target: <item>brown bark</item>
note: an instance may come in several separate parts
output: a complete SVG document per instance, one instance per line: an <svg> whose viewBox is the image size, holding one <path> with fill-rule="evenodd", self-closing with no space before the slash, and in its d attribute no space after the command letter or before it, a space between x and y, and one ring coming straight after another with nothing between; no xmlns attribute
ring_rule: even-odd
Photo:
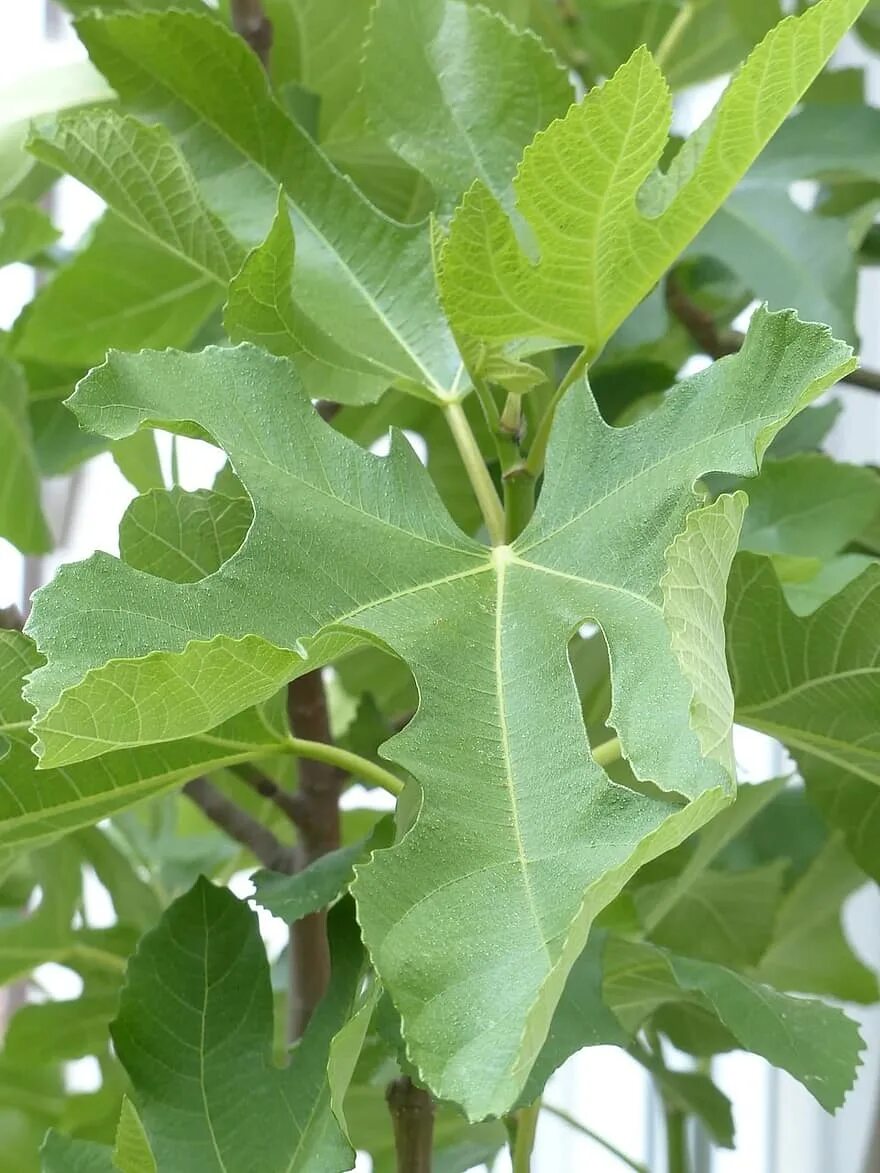
<svg viewBox="0 0 880 1173"><path fill-rule="evenodd" d="M389 1084L385 1094L392 1120L396 1148L398 1173L431 1173L433 1141L434 1104L429 1092L417 1087L408 1077L402 1077Z"/></svg>

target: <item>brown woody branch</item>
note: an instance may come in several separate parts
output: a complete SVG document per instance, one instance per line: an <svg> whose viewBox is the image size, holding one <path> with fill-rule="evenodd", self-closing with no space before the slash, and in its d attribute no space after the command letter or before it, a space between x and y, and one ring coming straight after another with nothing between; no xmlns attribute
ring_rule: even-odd
<svg viewBox="0 0 880 1173"><path fill-rule="evenodd" d="M666 302L668 310L684 327L702 352L715 360L740 351L745 336L739 331L720 328L711 313L701 308L689 298L674 275L670 273L666 280ZM859 368L843 377L842 381L869 391L880 393L880 372Z"/></svg>
<svg viewBox="0 0 880 1173"><path fill-rule="evenodd" d="M233 839L252 852L264 867L289 874L298 870L298 854L295 849L285 845L265 826L241 808L204 777L197 777L184 785L183 791L202 811L208 819L223 830Z"/></svg>
<svg viewBox="0 0 880 1173"><path fill-rule="evenodd" d="M299 783L296 822L299 831L301 858L305 866L340 846L339 800L345 776L339 767L301 757L298 762ZM327 988L330 974L330 960L326 929L326 911L322 910L300 919L291 926L290 1002L289 1007L291 1038L300 1037ZM314 670L292 681L288 687L288 713L291 729L296 737L327 743L332 742L322 671Z"/></svg>
<svg viewBox="0 0 880 1173"><path fill-rule="evenodd" d="M268 67L273 41L273 31L272 26L263 9L261 0L231 0L231 15L234 29L251 48L260 60L264 68Z"/></svg>
<svg viewBox="0 0 880 1173"><path fill-rule="evenodd" d="M408 1077L401 1077L391 1082L385 1092L394 1131L398 1173L431 1173L433 1140L434 1104L430 1093L416 1086Z"/></svg>

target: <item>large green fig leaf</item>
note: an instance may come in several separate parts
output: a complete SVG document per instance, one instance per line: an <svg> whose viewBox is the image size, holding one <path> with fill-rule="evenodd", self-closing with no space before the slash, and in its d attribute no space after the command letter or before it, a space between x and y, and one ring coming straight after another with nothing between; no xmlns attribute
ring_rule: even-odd
<svg viewBox="0 0 880 1173"><path fill-rule="evenodd" d="M286 1069L272 1066L273 1006L268 962L254 913L231 893L202 879L167 910L157 928L143 938L131 962L112 1034L117 1053L131 1080L158 1173L252 1173L342 1173L353 1166L354 1156L333 1113L328 1075L332 1041L356 1008L363 967L363 954L351 908L343 905L331 915L329 927L333 970L330 987Z"/></svg>
<svg viewBox="0 0 880 1173"><path fill-rule="evenodd" d="M495 342L550 339L581 344L594 355L725 200L829 57L834 46L865 6L865 0L822 0L797 17L786 19L768 34L735 76L710 119L682 148L664 176L655 170L667 142L672 103L662 74L647 49L638 49L607 83L590 91L585 100L539 136L528 149L514 184L517 209L531 230L533 242L527 251L498 201L481 181L473 185L453 221L441 261L441 286L448 313L460 334Z"/></svg>
<svg viewBox="0 0 880 1173"><path fill-rule="evenodd" d="M110 754L99 760L37 773L27 730L33 710L20 694L24 677L42 662L30 639L16 632L0 631L0 848L51 839L97 821L136 802L168 790L205 771L279 752L288 736L283 713L270 704L244 712L202 736Z"/></svg>
<svg viewBox="0 0 880 1173"><path fill-rule="evenodd" d="M250 247L265 239L275 214L279 186L284 189L297 240L295 300L309 327L302 344L318 359L325 340L331 365L338 349L351 352L376 375L446 400L454 395L461 363L435 294L427 226L403 226L384 217L330 164L312 140L273 99L260 63L244 42L208 14L169 12L123 13L86 15L77 21L77 30L92 58L128 106L152 119L159 118L177 135L210 206L237 240ZM192 69L194 60L211 60L211 69Z"/></svg>
<svg viewBox="0 0 880 1173"><path fill-rule="evenodd" d="M418 780L424 796L418 821L403 841L359 869L354 889L371 958L400 1011L410 1056L439 1095L464 1104L473 1118L502 1112L516 1097L546 1034L566 974L583 947L590 921L643 862L677 843L728 800L731 699L723 665L722 611L726 570L737 543L743 499L730 496L697 513L693 482L709 469L751 473L776 431L805 403L852 365L848 348L792 315L757 312L742 351L679 385L656 412L626 429L605 425L585 385L576 386L560 405L537 513L516 543L489 550L456 530L409 445L397 438L387 459L369 454L325 425L301 392L290 364L246 347L187 354L114 355L81 384L72 405L84 424L119 437L149 422L208 433L225 449L254 506L254 521L241 548L213 574L193 584L165 582L101 554L63 570L36 598L31 626L50 662L32 678L44 766L88 758L114 747L195 736L362 638L380 641L411 665L421 693L420 713L384 751ZM591 756L565 651L572 633L589 617L601 624L611 652L614 704L610 717L635 776L692 800L681 808L612 784Z"/></svg>
<svg viewBox="0 0 880 1173"><path fill-rule="evenodd" d="M794 755L812 796L831 823L845 831L848 845L862 868L875 878L880 878L877 811L880 798L880 737L876 718L880 699L877 633L880 629L880 569L874 564L811 614L802 618L791 613L769 559L743 554L736 559L731 577L727 618L729 664L735 689L737 720L781 740Z"/></svg>

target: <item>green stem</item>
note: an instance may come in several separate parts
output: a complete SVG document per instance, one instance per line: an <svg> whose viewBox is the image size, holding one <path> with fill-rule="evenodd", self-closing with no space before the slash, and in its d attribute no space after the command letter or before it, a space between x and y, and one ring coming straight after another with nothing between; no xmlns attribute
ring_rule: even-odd
<svg viewBox="0 0 880 1173"><path fill-rule="evenodd" d="M492 545L500 545L505 543L505 522L504 511L469 423L460 403L452 402L444 406L445 415L486 524Z"/></svg>
<svg viewBox="0 0 880 1173"><path fill-rule="evenodd" d="M659 45L653 55L656 63L661 69L665 69L670 59L676 50L683 35L694 16L694 7L692 3L685 3L676 15L668 27Z"/></svg>
<svg viewBox="0 0 880 1173"><path fill-rule="evenodd" d="M648 1167L630 1157L605 1138L594 1132L585 1125L563 1110L544 1103L542 1109L576 1130L603 1148L636 1173L650 1173Z"/></svg>
<svg viewBox="0 0 880 1173"><path fill-rule="evenodd" d="M402 794L404 787L403 781L386 769L364 757L333 744L290 737L285 743L285 747L295 755L336 766L348 773L369 780L395 796Z"/></svg>
<svg viewBox="0 0 880 1173"><path fill-rule="evenodd" d="M526 459L525 466L531 475L536 479L543 471L546 451L556 411L566 392L585 370L589 360L589 353L586 346L574 361L557 388L543 415Z"/></svg>
<svg viewBox="0 0 880 1173"><path fill-rule="evenodd" d="M521 464L502 474L502 482L504 495L505 533L508 542L514 541L525 527L534 512L536 481Z"/></svg>
<svg viewBox="0 0 880 1173"><path fill-rule="evenodd" d="M541 1104L540 1098L535 1103L519 1110L511 1117L507 1118L512 1165L512 1173L530 1173L531 1161Z"/></svg>
<svg viewBox="0 0 880 1173"><path fill-rule="evenodd" d="M622 755L622 750L619 738L614 737L593 748L592 753L594 760L601 766L606 766L620 759Z"/></svg>
<svg viewBox="0 0 880 1173"><path fill-rule="evenodd" d="M664 1101L664 1107L667 1147L667 1173L689 1173L689 1163L686 1139L686 1118L684 1112Z"/></svg>

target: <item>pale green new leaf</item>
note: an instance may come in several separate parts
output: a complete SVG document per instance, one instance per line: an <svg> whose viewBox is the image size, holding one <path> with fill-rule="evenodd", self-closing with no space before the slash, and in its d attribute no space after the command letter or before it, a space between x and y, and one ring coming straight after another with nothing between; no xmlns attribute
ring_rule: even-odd
<svg viewBox="0 0 880 1173"><path fill-rule="evenodd" d="M847 897L865 883L865 876L855 864L843 844L843 835L834 835L787 895L779 911L773 940L757 971L760 978L779 988L833 997L840 1000L871 1004L880 996L876 976L854 953L845 936L841 922L841 908Z"/></svg>
<svg viewBox="0 0 880 1173"><path fill-rule="evenodd" d="M253 1173L342 1173L353 1166L354 1156L332 1112L327 1071L332 1041L354 1010L362 972L362 951L350 908L342 907L330 920L333 974L329 990L285 1070L272 1066L273 1005L268 963L255 915L231 893L202 879L168 909L158 927L143 938L129 966L118 1017L111 1028L115 1049L132 1082L141 1117L159 1173Z"/></svg>
<svg viewBox="0 0 880 1173"><path fill-rule="evenodd" d="M136 1110L128 1098L124 1096L113 1156L113 1166L121 1173L158 1173L157 1166L141 1121Z"/></svg>
<svg viewBox="0 0 880 1173"><path fill-rule="evenodd" d="M16 632L0 631L0 848L48 840L97 821L142 800L171 789L205 771L283 750L287 732L283 714L270 704L245 712L198 737L103 756L100 760L38 773L31 749L32 740L27 730L33 710L20 696L24 677L42 662L30 640Z"/></svg>
<svg viewBox="0 0 880 1173"><path fill-rule="evenodd" d="M508 217L490 191L479 181L471 188L452 223L441 261L441 290L452 323L464 335L499 342L521 339L573 342L595 354L726 199L830 55L832 49L863 8L866 0L822 0L797 17L787 18L770 33L735 76L708 122L682 148L665 176L654 170L667 143L671 106L664 78L647 50L637 50L612 79L594 90L561 121L542 133L527 150L514 185L517 209L530 228L534 244L525 252Z"/></svg>
<svg viewBox="0 0 880 1173"><path fill-rule="evenodd" d="M385 750L423 787L420 817L403 841L359 869L354 889L372 961L400 1011L409 1054L437 1094L465 1105L472 1118L503 1112L517 1095L541 1046L569 969L584 945L590 921L642 863L673 846L729 800L729 772L700 749L727 754L712 647L720 655L717 621L734 530L726 519L717 574L690 569L729 502L716 504L678 540L697 501L692 485L710 469L752 473L771 438L791 415L851 366L848 348L790 314L757 313L742 352L679 384L655 413L622 430L606 426L585 385L575 386L559 407L537 514L514 545L488 550L455 529L412 450L398 438L386 459L371 455L327 426L310 407L289 364L247 347L188 354L115 355L81 384L72 406L87 425L120 437L149 422L189 421L224 448L254 505L254 521L240 550L208 578L184 585L163 581L102 555L63 570L37 597L31 624L51 662L31 679L45 764L89 758L110 748L195 735L363 638L378 640L406 660L422 696L418 716ZM610 648L615 701L611 717L634 775L693 800L682 808L611 784L590 755L566 651L571 634L589 617L601 624Z"/></svg>
<svg viewBox="0 0 880 1173"><path fill-rule="evenodd" d="M240 266L245 250L208 206L181 151L163 127L147 125L109 110L74 112L36 129L29 139L29 149L40 159L74 176L102 197L120 220L133 231L135 248L138 234L147 240L151 257L157 248L167 253L174 288L183 280L195 292L215 285L215 296L222 291ZM98 262L106 265L106 251L119 236L119 229L110 228L102 234L114 233L107 242L99 235ZM155 277L157 260L150 261Z"/></svg>
<svg viewBox="0 0 880 1173"><path fill-rule="evenodd" d="M41 508L41 488L27 408L27 388L20 368L6 359L0 358L0 493L0 536L7 539L24 553L43 553L51 548L52 538Z"/></svg>
<svg viewBox="0 0 880 1173"><path fill-rule="evenodd" d="M517 32L504 18L461 0L379 0L372 13L364 63L364 96L371 124L381 132L393 150L428 178L445 208L452 207L476 177L505 205L511 192L510 185L524 148L555 118L563 116L574 95L564 71L532 32Z"/></svg>
<svg viewBox="0 0 880 1173"><path fill-rule="evenodd" d="M279 186L287 196L298 244L294 291L301 313L308 318L311 338L327 338L331 357L340 349L353 352L374 374L447 400L456 393L461 364L436 296L426 226L402 226L384 217L330 164L310 138L292 121L272 97L259 61L244 43L210 16L193 13L155 12L85 16L76 26L94 62L119 90L122 101L152 118L159 117L177 134L211 207L237 239L251 247L266 238L275 212ZM193 60L211 60L211 70L194 70Z"/></svg>

